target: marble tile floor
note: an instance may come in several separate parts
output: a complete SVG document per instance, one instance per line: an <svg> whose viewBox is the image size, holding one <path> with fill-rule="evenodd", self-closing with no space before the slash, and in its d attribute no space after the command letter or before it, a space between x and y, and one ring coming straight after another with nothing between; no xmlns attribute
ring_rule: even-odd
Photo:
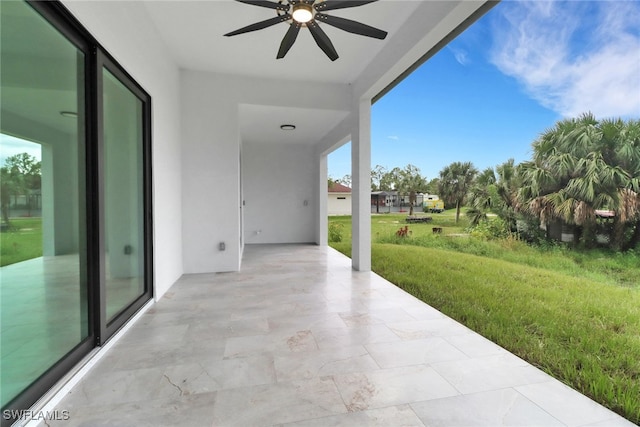
<svg viewBox="0 0 640 427"><path fill-rule="evenodd" d="M69 411L69 421L48 421L49 426L474 426L629 426L633 425L401 290L375 274L352 271L350 260L332 249L308 245L246 246L241 273L186 275L126 333L54 409Z"/></svg>

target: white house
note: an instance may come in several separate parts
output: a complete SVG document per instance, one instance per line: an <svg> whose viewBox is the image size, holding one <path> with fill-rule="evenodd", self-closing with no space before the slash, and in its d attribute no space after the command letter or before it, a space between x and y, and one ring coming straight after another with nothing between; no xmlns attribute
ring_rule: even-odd
<svg viewBox="0 0 640 427"><path fill-rule="evenodd" d="M370 271L370 132L372 103L496 4L485 0L409 1L386 0L334 12L336 16L363 22L389 33L384 40L364 37L321 24L340 57L331 62L304 27L285 59L275 58L289 24L282 23L254 32L228 37L222 35L255 22L276 18L282 12L233 1L61 1L42 2L1 2L2 20L2 133L41 144L43 163L43 257L2 268L3 345L2 362L2 408L26 409L110 337L150 300L160 300L183 274L239 271L245 244L302 243L327 244L327 214L331 211L327 191L327 154L350 140L352 148L352 265L356 271ZM65 289L62 299L52 289Z"/></svg>
<svg viewBox="0 0 640 427"><path fill-rule="evenodd" d="M348 187L339 183L333 182L328 188L328 198L327 211L328 215L351 215L351 188Z"/></svg>

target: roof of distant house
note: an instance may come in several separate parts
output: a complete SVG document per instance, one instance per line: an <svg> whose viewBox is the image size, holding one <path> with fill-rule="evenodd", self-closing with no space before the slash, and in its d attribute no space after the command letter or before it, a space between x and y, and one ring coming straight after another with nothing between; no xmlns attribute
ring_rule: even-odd
<svg viewBox="0 0 640 427"><path fill-rule="evenodd" d="M328 188L328 192L331 193L351 193L351 188L336 182L333 182Z"/></svg>
<svg viewBox="0 0 640 427"><path fill-rule="evenodd" d="M615 217L615 211L609 210L597 210L596 208L595 213L595 215L602 218L611 218Z"/></svg>

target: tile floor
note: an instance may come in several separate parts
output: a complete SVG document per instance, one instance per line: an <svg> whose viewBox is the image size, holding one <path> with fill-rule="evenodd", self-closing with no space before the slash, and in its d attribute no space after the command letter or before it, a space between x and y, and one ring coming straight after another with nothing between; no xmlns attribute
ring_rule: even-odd
<svg viewBox="0 0 640 427"><path fill-rule="evenodd" d="M88 336L88 318L85 299L81 296L80 258L77 254L40 257L5 266L0 269L1 284L0 291L0 403L4 405L40 376L66 354ZM120 279L107 275L107 313L109 317L118 312L141 294L139 277Z"/></svg>
<svg viewBox="0 0 640 427"><path fill-rule="evenodd" d="M113 347L55 409L69 411L70 419L48 425L75 426L493 426L501 425L570 426L623 426L632 424L419 301L373 273L352 272L350 260L331 249L316 246L282 245L274 246L246 246L242 273L185 275Z"/></svg>

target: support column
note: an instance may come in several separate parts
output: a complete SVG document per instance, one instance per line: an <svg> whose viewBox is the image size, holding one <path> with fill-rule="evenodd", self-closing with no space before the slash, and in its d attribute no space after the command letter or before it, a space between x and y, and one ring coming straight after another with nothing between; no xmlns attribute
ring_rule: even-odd
<svg viewBox="0 0 640 427"><path fill-rule="evenodd" d="M371 215L370 211L371 181L371 99L360 99L355 101L352 111L353 118L351 147L352 153L352 266L356 271L371 271Z"/></svg>
<svg viewBox="0 0 640 427"><path fill-rule="evenodd" d="M319 179L318 196L319 194L318 203L318 213L316 235L316 243L321 246L328 246L328 178L327 154L320 154L318 162L319 167L319 171L318 175Z"/></svg>

